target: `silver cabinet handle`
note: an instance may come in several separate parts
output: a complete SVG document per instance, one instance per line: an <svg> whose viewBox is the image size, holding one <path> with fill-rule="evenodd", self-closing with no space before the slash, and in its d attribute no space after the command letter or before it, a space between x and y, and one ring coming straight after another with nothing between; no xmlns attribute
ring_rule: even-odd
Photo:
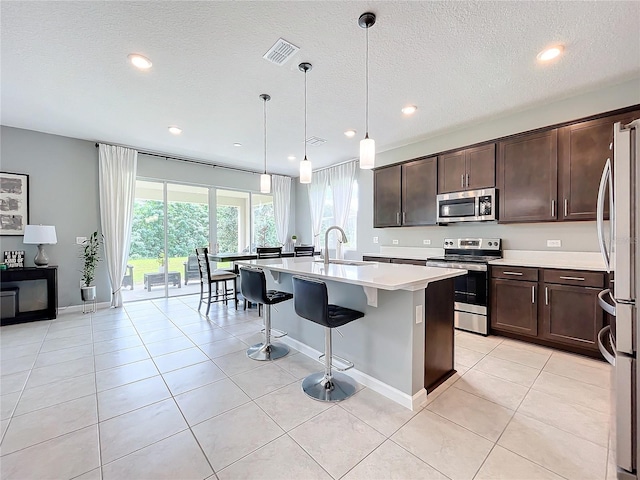
<svg viewBox="0 0 640 480"><path fill-rule="evenodd" d="M532 286L532 296L531 303L534 304L535 304L535 286Z"/></svg>
<svg viewBox="0 0 640 480"><path fill-rule="evenodd" d="M397 212L396 217L396 224L399 225L400 225L400 212Z"/></svg>
<svg viewBox="0 0 640 480"><path fill-rule="evenodd" d="M548 287L545 287L545 305L549 305L549 300Z"/></svg>
<svg viewBox="0 0 640 480"><path fill-rule="evenodd" d="M402 223L405 224L406 222L406 212L402 212Z"/></svg>
<svg viewBox="0 0 640 480"><path fill-rule="evenodd" d="M551 217L555 217L555 199L551 201Z"/></svg>
<svg viewBox="0 0 640 480"><path fill-rule="evenodd" d="M504 271L502 272L504 275L508 275L521 276L524 274L519 272Z"/></svg>
<svg viewBox="0 0 640 480"><path fill-rule="evenodd" d="M605 326L598 334L598 347L601 353L607 362L614 366L615 366L615 356L610 353L604 344L605 342L604 337L610 334L610 326Z"/></svg>
<svg viewBox="0 0 640 480"><path fill-rule="evenodd" d="M466 186L468 189L469 185L469 175L467 172L466 177Z"/></svg>
<svg viewBox="0 0 640 480"><path fill-rule="evenodd" d="M600 306L604 311L613 316L616 316L616 312L615 301L613 306L603 298L608 295L613 301L612 297L610 295L610 289L605 289L598 294L598 302Z"/></svg>
<svg viewBox="0 0 640 480"><path fill-rule="evenodd" d="M461 174L461 188L464 188L465 184L464 186L464 174Z"/></svg>
<svg viewBox="0 0 640 480"><path fill-rule="evenodd" d="M564 217L567 217L568 215L568 200L566 197L564 200Z"/></svg>
<svg viewBox="0 0 640 480"><path fill-rule="evenodd" d="M568 280L582 281L586 280L582 277L566 276L560 276L559 278L561 279Z"/></svg>

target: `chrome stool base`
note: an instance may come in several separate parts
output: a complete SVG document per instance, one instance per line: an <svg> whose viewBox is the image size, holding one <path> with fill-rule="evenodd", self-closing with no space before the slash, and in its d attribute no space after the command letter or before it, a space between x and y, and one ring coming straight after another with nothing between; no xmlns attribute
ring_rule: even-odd
<svg viewBox="0 0 640 480"><path fill-rule="evenodd" d="M346 399L355 394L357 388L356 383L352 378L347 375L339 373L334 373L328 382L324 372L318 372L305 377L302 383L302 389L305 394L316 400L326 402L338 402Z"/></svg>
<svg viewBox="0 0 640 480"><path fill-rule="evenodd" d="M285 356L289 353L289 349L286 345L276 344L265 345L263 342L250 347L246 352L248 357L254 360L263 361L274 360Z"/></svg>

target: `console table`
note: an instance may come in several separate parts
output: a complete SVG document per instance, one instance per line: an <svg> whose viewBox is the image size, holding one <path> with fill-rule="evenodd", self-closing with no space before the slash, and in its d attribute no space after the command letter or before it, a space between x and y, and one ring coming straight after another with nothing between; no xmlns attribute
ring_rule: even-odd
<svg viewBox="0 0 640 480"><path fill-rule="evenodd" d="M157 273L144 273L144 285L146 289L150 292L153 285L164 285L165 281L165 273L161 272ZM180 272L175 271L171 271L167 273L168 277L168 283L172 284L181 288L181 276Z"/></svg>
<svg viewBox="0 0 640 480"><path fill-rule="evenodd" d="M25 311L23 312L18 309L17 316L10 318L6 318L1 320L2 325L32 321L36 320L55 319L57 315L58 298L57 293L57 266L49 266L45 267L37 267L15 268L4 270L0 270L0 286L3 288L13 286L19 287L19 282L38 280L46 280L47 306L45 309Z"/></svg>

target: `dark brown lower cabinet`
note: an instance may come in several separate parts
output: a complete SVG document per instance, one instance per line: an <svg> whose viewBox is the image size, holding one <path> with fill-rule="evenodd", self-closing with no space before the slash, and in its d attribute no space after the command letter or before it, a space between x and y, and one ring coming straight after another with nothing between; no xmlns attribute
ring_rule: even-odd
<svg viewBox="0 0 640 480"><path fill-rule="evenodd" d="M597 296L601 289L568 285L544 284L544 294L545 298L541 337L548 340L565 344L594 350L598 350L597 339L598 332L604 327L604 311L598 306Z"/></svg>
<svg viewBox="0 0 640 480"><path fill-rule="evenodd" d="M605 287L605 275L599 272L557 269L542 269L519 267L492 267L491 298L491 331L523 340L594 356L600 357L597 342L597 335L605 324L605 316L598 304L597 294Z"/></svg>
<svg viewBox="0 0 640 480"><path fill-rule="evenodd" d="M491 310L491 325L493 329L506 331L534 337L538 335L538 321L537 282L512 280L507 279L493 278L492 283Z"/></svg>

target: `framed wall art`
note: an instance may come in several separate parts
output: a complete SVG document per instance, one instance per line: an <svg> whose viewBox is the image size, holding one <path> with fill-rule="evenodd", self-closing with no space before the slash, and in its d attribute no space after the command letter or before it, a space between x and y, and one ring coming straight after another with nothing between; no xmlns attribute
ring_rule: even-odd
<svg viewBox="0 0 640 480"><path fill-rule="evenodd" d="M25 228L28 223L29 205L29 176L25 174L19 174L4 172L0 172L0 235L24 235Z"/></svg>

